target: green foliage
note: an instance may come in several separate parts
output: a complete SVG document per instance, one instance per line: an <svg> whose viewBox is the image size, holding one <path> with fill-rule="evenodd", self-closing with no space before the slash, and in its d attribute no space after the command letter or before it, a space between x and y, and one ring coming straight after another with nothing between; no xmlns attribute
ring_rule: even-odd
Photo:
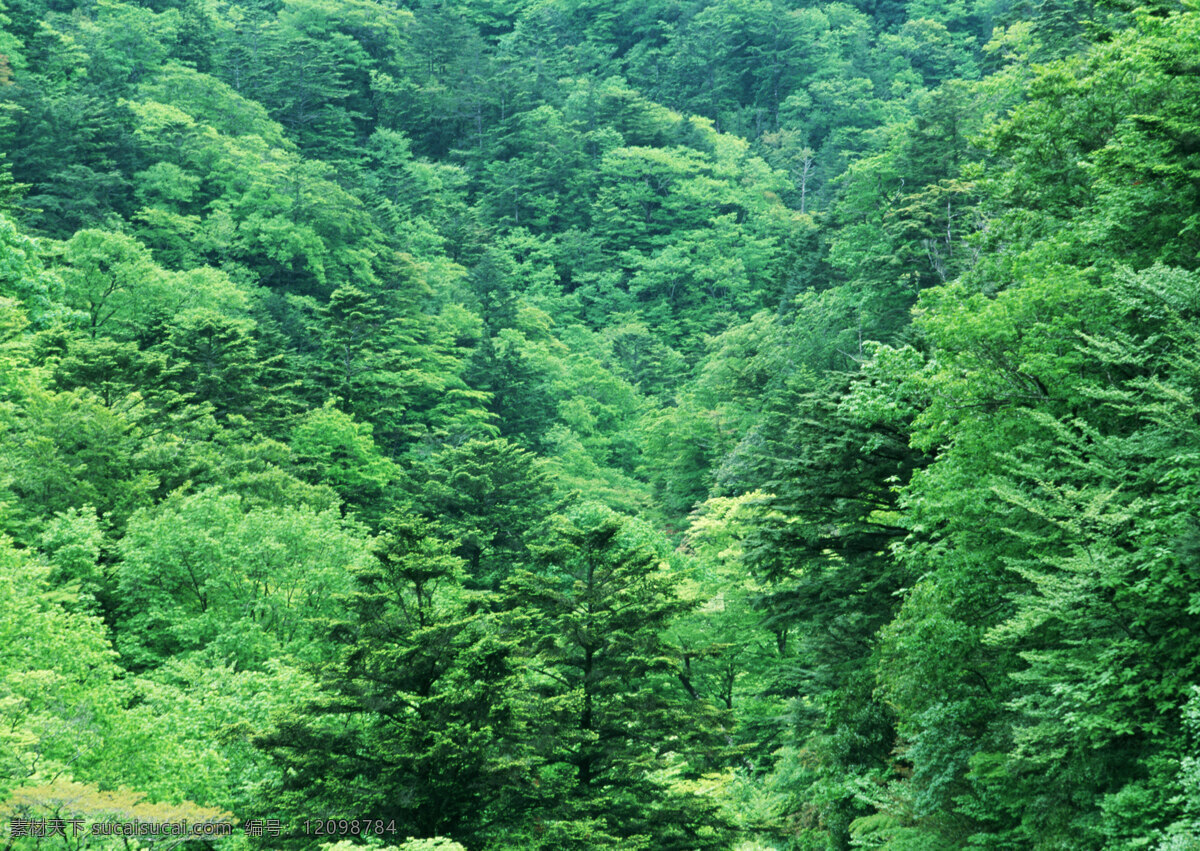
<svg viewBox="0 0 1200 851"><path fill-rule="evenodd" d="M63 284L59 278L46 270L40 260L38 244L32 239L19 231L14 222L6 216L0 216L0 237L2 241L0 275L3 289L0 293L5 298L19 301L28 315L29 321L36 327L44 328L66 318L62 303L63 297Z"/></svg>
<svg viewBox="0 0 1200 851"><path fill-rule="evenodd" d="M327 402L324 407L311 411L293 428L289 442L298 463L310 480L330 486L348 504L374 515L383 512L389 499L389 488L400 475L395 464L383 456L371 437L370 428Z"/></svg>
<svg viewBox="0 0 1200 851"><path fill-rule="evenodd" d="M21 416L5 424L10 443L6 448L6 484L14 505L3 519L14 535L22 541L32 539L49 518L76 506L91 505L119 528L135 509L148 503L158 481L145 453L145 434L130 418L106 407L92 395L79 392L52 392L35 386L28 389L21 406Z"/></svg>
<svg viewBox="0 0 1200 851"><path fill-rule="evenodd" d="M507 849L1171 849L1193 847L1198 829L1195 455L1200 309L1199 14L1194 3L959 0L803 3L762 0L454 2L151 0L143 4L11 0L0 12L0 522L0 787L14 816L288 818L290 835L225 845ZM325 840L299 834L303 817L394 818L396 835Z"/></svg>
<svg viewBox="0 0 1200 851"><path fill-rule="evenodd" d="M118 733L107 741L107 758L131 784L158 798L176 800L182 797L210 806L219 806L243 813L255 813L261 789L276 778L253 744L253 738L266 732L277 716L310 699L316 684L311 676L274 659L262 670L242 670L229 662L218 662L203 657L173 658L151 673L132 682L127 693L131 706Z"/></svg>
<svg viewBox="0 0 1200 851"><path fill-rule="evenodd" d="M341 652L322 671L323 692L300 711L283 717L258 743L271 752L283 770L262 801L291 817L335 817L351 808L362 817L383 819L430 837L441 835L476 836L489 825L521 815L526 801L539 793L531 784L538 767L530 752L534 741L525 733L531 720L551 708L527 702L510 636L491 626L479 609L480 598L460 586L462 563L426 524L398 514L386 519L373 559L355 570L355 587L347 600L352 619L332 623L332 636Z"/></svg>
<svg viewBox="0 0 1200 851"><path fill-rule="evenodd" d="M779 732L775 729L777 704L771 693L775 670L786 661L789 651L786 640L764 622L757 604L766 587L744 571L744 542L753 529L758 505L766 496L758 491L732 498L710 498L694 512L684 538L684 547L696 559L691 578L682 584L682 594L696 598L700 606L674 624L670 633L681 654L680 680L692 698L703 699L730 711L735 722L732 738L737 742L743 766L754 769L769 762L772 742ZM753 822L759 815L749 816L737 809L734 818ZM744 778L733 778L734 787L746 782Z"/></svg>
<svg viewBox="0 0 1200 851"><path fill-rule="evenodd" d="M120 547L122 559L116 570L121 607L121 629L117 640L129 666L142 667L160 664L172 655L205 650L215 659L231 661L239 667L259 668L285 649L302 657L318 658L324 654L315 620L331 616L338 596L349 588L350 569L365 557L359 532L343 523L336 511L315 512L305 507L256 508L239 496L211 489L190 495L178 495L133 517Z"/></svg>
<svg viewBox="0 0 1200 851"><path fill-rule="evenodd" d="M546 731L552 750L545 757L556 772L569 771L570 784L556 810L574 822L596 819L590 847L718 848L723 843L725 827L711 803L690 791L670 790L664 781L676 772L693 776L719 753L719 713L704 701L689 701L672 682L681 662L675 651L664 642L663 629L694 604L677 596L676 580L648 532L603 507L585 504L550 519L544 544L538 548L539 572L519 571L505 586L507 605L528 631L524 653L535 693L550 706L562 706ZM580 836L569 843L563 836L563 847L578 847Z"/></svg>
<svg viewBox="0 0 1200 851"><path fill-rule="evenodd" d="M0 745L3 766L1 788L6 794L21 784L51 781L63 772L93 766L102 754L107 732L120 711L113 688L118 671L101 622L91 614L78 610L76 593L49 585L49 569L4 539L0 541L0 637L6 650L0 658L0 711L4 719Z"/></svg>
<svg viewBox="0 0 1200 851"><path fill-rule="evenodd" d="M1189 491L1186 464L1189 420L1169 411L1188 404L1194 344L1188 329L1196 282L1189 272L1160 265L1132 272L1079 267L1107 213L1089 206L1108 183L1086 171L1046 181L1087 208L1082 224L1059 224L1055 195L1034 190L1022 168L1009 165L995 185L1002 194L1021 184L1051 204L1022 223L1011 213L999 229L1018 236L1026 250L1005 271L1021 277L997 294L986 288L997 268L932 291L921 300L917 322L930 352L880 349L870 368L876 382L868 403L876 411L916 403L913 443L937 449L937 461L907 489L912 535L899 553L918 579L885 637L880 683L900 714L899 728L912 776L895 788L909 808L885 807L901 819L890 843L914 830L949 842L1016 843L1039 847L1132 847L1182 818L1170 776L1182 738L1176 715L1192 680L1190 636L1177 619L1190 603L1169 596L1190 520L1177 499ZM1083 60L1071 60L1045 74L1032 102L1010 125L1015 130L1034 114L1061 115L1065 78ZM1113 149L1111 125L1095 120L1068 134L1100 155ZM1149 260L1170 243L1147 235L1152 251L1123 258ZM1156 64L1142 62L1136 72L1155 79ZM1102 253L1120 242L1115 236L1095 243ZM1183 16L1176 23L1183 38L1192 24Z"/></svg>
<svg viewBox="0 0 1200 851"><path fill-rule="evenodd" d="M474 440L445 449L412 465L406 485L415 506L454 543L454 553L463 559L470 584L498 589L502 580L519 564L529 562L532 537L550 510L553 488L535 456L503 438L488 441Z"/></svg>

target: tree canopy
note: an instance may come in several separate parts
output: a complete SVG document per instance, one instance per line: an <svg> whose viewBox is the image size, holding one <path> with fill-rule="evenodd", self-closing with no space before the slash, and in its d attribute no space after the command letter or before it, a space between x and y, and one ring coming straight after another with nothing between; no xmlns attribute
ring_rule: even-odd
<svg viewBox="0 0 1200 851"><path fill-rule="evenodd" d="M770 0L237 0L5 0L0 11L0 801L9 847L507 851L1185 850L1200 847L1200 332L1200 7L1192 0L821 2ZM119 825L186 822L227 836L120 835Z"/></svg>

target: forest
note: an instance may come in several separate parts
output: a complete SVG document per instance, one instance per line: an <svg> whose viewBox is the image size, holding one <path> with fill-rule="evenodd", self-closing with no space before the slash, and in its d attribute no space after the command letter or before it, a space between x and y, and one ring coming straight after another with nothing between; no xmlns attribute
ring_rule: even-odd
<svg viewBox="0 0 1200 851"><path fill-rule="evenodd" d="M3 0L0 13L0 823L2 848L342 851L1197 851L1200 847L1200 0Z"/></svg>

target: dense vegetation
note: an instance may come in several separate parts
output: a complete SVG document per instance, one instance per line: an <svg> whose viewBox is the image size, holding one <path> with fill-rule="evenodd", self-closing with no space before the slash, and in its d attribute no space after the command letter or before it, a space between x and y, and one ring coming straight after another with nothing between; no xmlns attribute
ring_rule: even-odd
<svg viewBox="0 0 1200 851"><path fill-rule="evenodd" d="M6 829L24 819L237 821L234 836L190 848L751 850L1200 849L1200 6L1194 1L855 0L5 0L0 35L0 794ZM169 840L71 836L14 838L4 847L169 847ZM315 835L305 821L377 819L364 835Z"/></svg>

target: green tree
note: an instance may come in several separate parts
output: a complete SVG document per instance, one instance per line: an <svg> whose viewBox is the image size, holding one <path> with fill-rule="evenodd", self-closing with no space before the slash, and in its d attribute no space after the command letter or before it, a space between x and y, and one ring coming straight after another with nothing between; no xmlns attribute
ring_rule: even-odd
<svg viewBox="0 0 1200 851"><path fill-rule="evenodd" d="M262 508L247 506L243 497L211 489L192 495L178 495L134 517L120 545L121 561L115 570L121 603L118 645L130 666L141 668L162 664L169 656L204 650L215 660L230 660L241 668L260 668L282 651L320 660L329 651L315 622L336 612L337 596L349 588L351 568L365 557L360 531L346 524L335 509L317 513L306 507Z"/></svg>
<svg viewBox="0 0 1200 851"><path fill-rule="evenodd" d="M334 817L353 811L423 837L452 836L473 842L494 825L520 823L528 802L541 795L537 787L539 764L529 720L553 709L531 703L524 688L512 635L480 611L485 599L461 588L462 563L426 524L400 514L386 519L372 559L355 570L355 587L347 598L349 619L337 618L329 626L340 653L321 670L322 692L305 707L280 719L272 731L257 741L282 769L277 782L265 791L275 810L293 816Z"/></svg>
<svg viewBox="0 0 1200 851"><path fill-rule="evenodd" d="M556 771L570 771L564 796L550 813L565 823L558 847L719 848L728 837L713 804L693 793L671 792L667 780L677 773L696 777L720 755L720 714L709 703L691 700L679 686L680 656L666 641L666 629L694 604L678 596L675 577L646 529L603 507L585 504L550 519L536 569L517 572L504 587L507 605L528 631L522 654L537 695L562 709L549 717L544 757Z"/></svg>
<svg viewBox="0 0 1200 851"><path fill-rule="evenodd" d="M904 424L857 415L850 405L846 379L835 376L806 388L803 383L781 397L763 428L761 452L766 455L765 495L750 522L743 544L745 565L767 585L759 602L787 663L780 666L772 691L788 700L790 732L817 763L809 794L822 802L821 822L836 843L846 843L850 819L862 812L853 792L852 777L885 773L894 741L894 719L888 706L875 697L871 666L879 630L892 619L905 577L888 552L908 532L900 518L896 484L906 482L926 459L908 447Z"/></svg>
<svg viewBox="0 0 1200 851"><path fill-rule="evenodd" d="M468 388L461 377L467 354L450 339L454 330L449 323L422 322L421 316L402 301L402 290L388 290L378 294L348 285L335 291L326 304L309 299L293 299L297 325L311 335L299 363L307 373L303 381L318 401L333 396L344 410L359 420L372 425L375 438L384 451L395 456L421 439L444 437L447 430L456 437L487 432L486 417L480 410L484 397Z"/></svg>
<svg viewBox="0 0 1200 851"><path fill-rule="evenodd" d="M308 412L292 430L289 443L298 465L308 480L331 486L347 504L361 512L369 519L376 519L385 514L394 497L389 491L400 476L400 469L382 454L372 438L369 426L340 411L328 401L322 408Z"/></svg>
<svg viewBox="0 0 1200 851"><path fill-rule="evenodd" d="M6 650L0 657L0 717L4 718L0 741L0 792L9 793L16 786L50 781L66 772L87 772L102 755L107 733L121 711L114 685L118 669L101 620L74 605L77 594L66 588L54 588L50 583L50 567L28 553L16 549L9 538L0 539L0 637Z"/></svg>
<svg viewBox="0 0 1200 851"><path fill-rule="evenodd" d="M476 587L496 589L517 565L530 561L530 545L552 506L554 487L534 455L507 439L471 440L459 446L448 446L426 459L415 460L406 471L406 486L415 507L449 539L455 542L453 553L465 560L466 582Z"/></svg>

